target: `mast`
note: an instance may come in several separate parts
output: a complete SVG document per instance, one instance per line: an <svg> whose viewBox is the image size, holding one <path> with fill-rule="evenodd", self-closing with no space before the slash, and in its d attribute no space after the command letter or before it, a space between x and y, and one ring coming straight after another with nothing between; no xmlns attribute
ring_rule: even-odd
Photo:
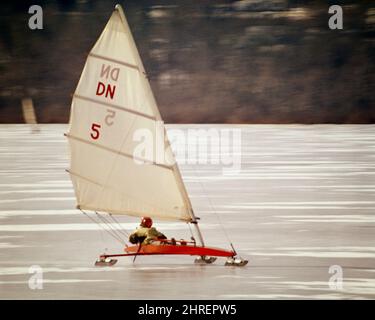
<svg viewBox="0 0 375 320"><path fill-rule="evenodd" d="M137 64L141 73L143 74L142 80L148 89L147 92L154 103L152 103L152 108L156 115L157 120L162 121L162 118L159 111L157 107L156 101L154 96L149 82L138 50L123 10L120 4L116 4L115 8L119 13L121 19L128 33L131 40L131 45L133 48L137 60ZM175 176L179 188L183 196L185 204L188 208L191 219L190 223L194 225L199 240L202 246L205 246L202 234L198 225L198 219L195 215L185 186L183 182L179 168L176 162L173 167L173 172ZM165 127L164 132L166 142L170 148L170 144Z"/></svg>

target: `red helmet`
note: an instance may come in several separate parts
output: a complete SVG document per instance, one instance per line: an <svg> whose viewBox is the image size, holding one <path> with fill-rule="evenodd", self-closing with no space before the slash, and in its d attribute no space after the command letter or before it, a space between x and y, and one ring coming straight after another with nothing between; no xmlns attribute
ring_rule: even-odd
<svg viewBox="0 0 375 320"><path fill-rule="evenodd" d="M142 227L151 228L151 227L153 223L152 219L149 217L142 217L141 224L140 224Z"/></svg>

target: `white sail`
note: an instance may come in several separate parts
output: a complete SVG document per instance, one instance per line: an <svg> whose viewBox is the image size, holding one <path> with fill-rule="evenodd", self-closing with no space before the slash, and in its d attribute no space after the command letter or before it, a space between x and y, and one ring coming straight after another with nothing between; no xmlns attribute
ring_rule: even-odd
<svg viewBox="0 0 375 320"><path fill-rule="evenodd" d="M72 101L69 131L67 135L70 143L71 160L69 171L72 179L79 208L96 211L137 216L148 216L168 219L190 221L195 220L191 205L167 139L164 126L160 124L161 118L139 55L121 7L117 6L95 45L89 54ZM135 151L140 142L134 140L134 133L142 129L152 133L153 140L162 142L164 157L156 157L155 152L143 154L141 158L148 162L143 164L136 162Z"/></svg>

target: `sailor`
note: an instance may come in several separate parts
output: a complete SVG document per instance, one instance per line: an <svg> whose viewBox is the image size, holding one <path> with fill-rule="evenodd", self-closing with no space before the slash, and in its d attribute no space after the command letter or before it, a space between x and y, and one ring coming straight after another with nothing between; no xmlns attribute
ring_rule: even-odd
<svg viewBox="0 0 375 320"><path fill-rule="evenodd" d="M142 217L142 219L140 225L129 237L129 241L134 244L140 243L142 244L160 244L160 242L158 243L158 240L167 239L165 235L161 232L157 231L155 227L152 227L153 222L151 218L149 217Z"/></svg>

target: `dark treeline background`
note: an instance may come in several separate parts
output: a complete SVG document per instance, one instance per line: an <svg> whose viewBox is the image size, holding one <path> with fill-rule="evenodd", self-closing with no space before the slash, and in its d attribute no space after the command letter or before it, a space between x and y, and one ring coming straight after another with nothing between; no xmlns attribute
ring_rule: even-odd
<svg viewBox="0 0 375 320"><path fill-rule="evenodd" d="M0 1L0 123L23 122L21 98L32 97L39 122L68 122L70 102L88 53L100 34L116 3L122 3L147 72L164 120L172 123L375 123L374 86L374 55L375 7L372 1L327 1L275 0L213 1L197 0L175 1L138 1L53 0L47 1ZM334 4L342 5L344 13L344 30L330 30L328 26L328 7ZM33 4L41 5L44 12L44 30L30 30L28 26L28 7Z"/></svg>

